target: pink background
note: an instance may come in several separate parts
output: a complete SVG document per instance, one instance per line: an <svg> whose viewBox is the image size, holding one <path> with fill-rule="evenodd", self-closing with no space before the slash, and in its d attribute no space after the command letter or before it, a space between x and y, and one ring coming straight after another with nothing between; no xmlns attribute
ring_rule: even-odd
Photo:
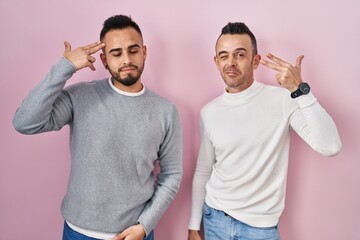
<svg viewBox="0 0 360 240"><path fill-rule="evenodd" d="M98 1L92 0L80 1L60 0L7 1L1 0L0 5L1 51L0 55L1 79L0 110L0 240L31 239L61 239L63 220L60 213L60 204L66 189L69 170L68 127L60 131L31 136L24 136L14 131L12 124L13 114L29 91L45 76L51 65L57 62L63 52L63 41L68 40L74 48L96 41L104 20L108 17L120 13L130 15L141 27L148 50L148 55L143 80L144 84L171 100L178 106L182 119L184 138L183 181L178 195L155 230L156 240L186 240L191 198L191 184L199 143L198 123L199 109L209 100L222 93L224 84L213 62L214 45L222 27L230 21L244 21L253 31L258 38L259 51L262 56L270 52L292 63L298 55L304 54L303 67L303 79L311 84L314 93L320 102L332 116L337 124L343 144L342 152L337 157L327 158L320 156L293 134L290 161L286 207L280 221L282 240L351 240L360 239L360 165L359 161L360 83L359 79L360 31L360 0L333 1L323 0L284 1L279 0L265 1L256 0L248 1L233 0L221 1L124 1L116 0ZM103 68L97 53L96 72L86 69L76 73L69 83L107 77L108 73ZM256 80L275 85L274 72L261 66L256 72Z"/></svg>

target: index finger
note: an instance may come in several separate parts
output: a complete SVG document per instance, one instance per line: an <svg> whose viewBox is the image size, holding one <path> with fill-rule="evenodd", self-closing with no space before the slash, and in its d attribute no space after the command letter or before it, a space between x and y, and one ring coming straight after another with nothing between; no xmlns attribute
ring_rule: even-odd
<svg viewBox="0 0 360 240"><path fill-rule="evenodd" d="M99 43L95 45L94 45L88 49L87 50L88 54L90 54L90 55L95 53L101 49L105 47L105 43L101 43L101 42Z"/></svg>
<svg viewBox="0 0 360 240"><path fill-rule="evenodd" d="M284 70L284 67L281 66L277 64L269 62L265 60L261 59L260 63L261 61L261 65L262 64L267 67L277 71L279 72Z"/></svg>
<svg viewBox="0 0 360 240"><path fill-rule="evenodd" d="M269 53L265 55L268 57L268 58L282 66L288 67L292 65L287 62L277 57L270 53Z"/></svg>
<svg viewBox="0 0 360 240"><path fill-rule="evenodd" d="M102 41L98 41L93 43L92 43L82 47L83 49L87 50L96 46L102 43L100 42Z"/></svg>

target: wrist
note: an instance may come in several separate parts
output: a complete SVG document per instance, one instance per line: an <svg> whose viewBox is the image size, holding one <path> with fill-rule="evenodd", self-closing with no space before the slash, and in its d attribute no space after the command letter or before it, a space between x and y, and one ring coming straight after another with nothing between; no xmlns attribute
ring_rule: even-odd
<svg viewBox="0 0 360 240"><path fill-rule="evenodd" d="M136 225L135 225L138 230L139 234L141 234L144 238L146 236L146 232L142 225L139 223Z"/></svg>
<svg viewBox="0 0 360 240"><path fill-rule="evenodd" d="M301 82L296 90L291 92L291 96L292 98L296 98L302 95L305 95L309 93L310 92L310 88L309 84L308 84L304 82L302 82L302 84Z"/></svg>

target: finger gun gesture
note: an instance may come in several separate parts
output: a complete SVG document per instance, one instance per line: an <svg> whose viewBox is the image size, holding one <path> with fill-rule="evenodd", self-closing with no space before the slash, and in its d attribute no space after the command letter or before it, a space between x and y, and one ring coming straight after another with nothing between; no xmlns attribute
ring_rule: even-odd
<svg viewBox="0 0 360 240"><path fill-rule="evenodd" d="M93 64L96 60L92 55L101 49L105 47L105 43L97 42L81 47L71 50L71 46L69 42L66 41L64 42L65 48L63 56L74 65L77 71L83 68L88 67L95 72L95 68Z"/></svg>
<svg viewBox="0 0 360 240"><path fill-rule="evenodd" d="M261 60L261 64L276 71L277 71L276 77L277 83L286 88L291 92L295 91L303 81L302 82L301 71L301 63L304 56L302 55L297 58L295 66L294 66L275 56L269 53L266 55L272 62L265 60Z"/></svg>

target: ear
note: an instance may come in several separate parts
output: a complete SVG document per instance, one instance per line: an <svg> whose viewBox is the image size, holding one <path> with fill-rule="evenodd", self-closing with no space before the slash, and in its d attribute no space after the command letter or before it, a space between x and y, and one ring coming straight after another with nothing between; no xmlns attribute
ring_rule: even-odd
<svg viewBox="0 0 360 240"><path fill-rule="evenodd" d="M217 56L214 56L214 61L216 65L218 70L220 71L220 69Z"/></svg>
<svg viewBox="0 0 360 240"><path fill-rule="evenodd" d="M108 66L106 60L106 55L104 53L100 53L100 57L103 64L106 69L108 69Z"/></svg>
<svg viewBox="0 0 360 240"><path fill-rule="evenodd" d="M142 49L143 51L144 60L146 60L147 54L147 49L146 45L143 45Z"/></svg>
<svg viewBox="0 0 360 240"><path fill-rule="evenodd" d="M253 59L253 69L257 69L258 65L260 64L261 56L262 55L257 54Z"/></svg>

